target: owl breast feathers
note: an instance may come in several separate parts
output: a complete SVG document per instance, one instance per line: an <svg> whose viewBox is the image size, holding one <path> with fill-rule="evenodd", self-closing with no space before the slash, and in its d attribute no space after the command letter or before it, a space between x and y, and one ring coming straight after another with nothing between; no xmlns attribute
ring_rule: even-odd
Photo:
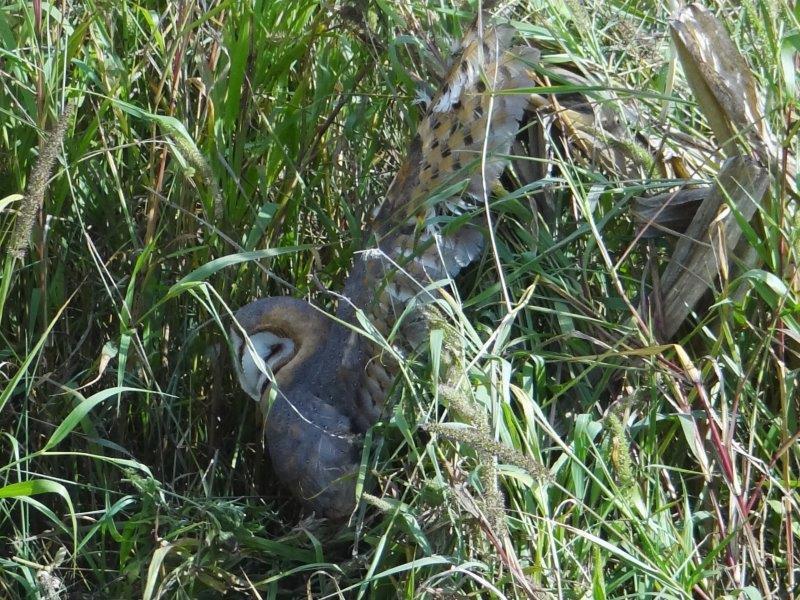
<svg viewBox="0 0 800 600"><path fill-rule="evenodd" d="M510 91L534 86L529 69L539 54L527 46L508 49L513 31L507 28L473 29L463 40L461 58L455 62L438 94L433 98L384 201L374 211L370 226L372 246L357 255L340 299L335 321L303 300L275 297L259 300L239 310L232 331L240 382L244 390L261 402L265 415L269 454L278 477L307 507L328 518L344 518L354 510L356 479L359 471L362 435L379 417L398 368L392 353L382 352L374 336L387 336L412 301L416 308L435 298L428 284L454 277L480 254L484 243L480 230L471 224L445 236L429 224L436 215L456 215L486 198L502 171L529 98L524 94ZM427 339L427 329L417 310L403 319L396 342L399 353L413 349ZM360 331L360 313L371 323L371 339Z"/></svg>

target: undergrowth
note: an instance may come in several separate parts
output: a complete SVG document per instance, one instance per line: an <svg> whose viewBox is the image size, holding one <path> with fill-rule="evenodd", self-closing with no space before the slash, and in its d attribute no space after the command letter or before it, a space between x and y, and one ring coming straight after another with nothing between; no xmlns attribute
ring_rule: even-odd
<svg viewBox="0 0 800 600"><path fill-rule="evenodd" d="M651 171L637 181L575 160L565 144L554 144L545 180L515 191L513 174L492 205L495 244L480 263L463 275L426 352L407 364L387 416L366 436L367 495L348 526L311 519L276 484L264 451L256 406L237 387L225 332L229 312L257 297L289 293L331 308L355 253L363 247L361 224L385 191L420 118L417 100L434 90L451 47L475 16L473 3L265 1L41 3L37 0L0 5L0 527L0 597L108 597L381 597L746 598L796 597L800 571L798 495L800 348L796 199L777 176L757 217L757 264L717 283L671 344L659 344L649 323L633 314L669 256L672 240L638 241L630 214L632 197L668 190L677 183ZM670 129L709 147L708 162L688 176L695 184L711 181L718 170L714 139L684 80L668 38L669 7L650 0L519 0L510 9L522 37L544 49L546 65L571 64L620 96L638 116L632 131L679 155L682 149ZM785 154L796 154L798 10L785 0L752 0L740 6L709 2L746 58L764 93L767 118ZM456 362L465 374L454 393L467 393L484 435L476 436L438 382L444 347L464 351ZM546 194L553 213L545 218L530 198ZM501 487L493 493L484 469L496 469Z"/></svg>

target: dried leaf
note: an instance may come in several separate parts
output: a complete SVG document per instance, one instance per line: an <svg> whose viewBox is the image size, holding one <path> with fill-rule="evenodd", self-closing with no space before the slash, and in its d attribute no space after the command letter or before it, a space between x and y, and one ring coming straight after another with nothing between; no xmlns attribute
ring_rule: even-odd
<svg viewBox="0 0 800 600"><path fill-rule="evenodd" d="M633 204L633 215L637 230L637 234L640 239L649 239L661 236L665 233L682 233L686 231L699 207L711 191L711 187L700 187L702 188L683 189L654 196L635 198Z"/></svg>
<svg viewBox="0 0 800 600"><path fill-rule="evenodd" d="M764 165L771 163L777 146L770 133L762 110L756 83L747 64L719 20L705 8L698 4L691 4L680 11L677 18L670 22L672 37L687 80L713 132L728 157L755 152Z"/></svg>
<svg viewBox="0 0 800 600"><path fill-rule="evenodd" d="M769 173L752 159L744 157L738 157L727 160L720 173L716 184L697 212L684 237L679 240L661 279L663 313L659 319L659 329L662 339L668 339L672 337L703 295L713 284L720 272L727 273L727 256L731 255L742 234L731 206L747 221L751 219L767 189L770 179ZM650 305L659 305L654 298Z"/></svg>

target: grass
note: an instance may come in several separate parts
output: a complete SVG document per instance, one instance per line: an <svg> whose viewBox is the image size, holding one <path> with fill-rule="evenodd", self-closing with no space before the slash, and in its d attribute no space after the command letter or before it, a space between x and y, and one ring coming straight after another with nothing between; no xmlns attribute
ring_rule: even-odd
<svg viewBox="0 0 800 600"><path fill-rule="evenodd" d="M800 375L797 264L800 245L796 195L776 177L748 238L759 263L723 279L671 345L661 345L631 311L669 257L671 242L634 243L631 198L671 188L677 181L652 172L638 178L582 160L562 144L554 143L549 177L494 201L495 249L461 278L447 321L395 388L393 410L369 435L364 460L375 483L349 527L306 519L274 481L261 442L256 406L237 389L223 325L227 312L259 296L291 293L330 307L362 242L360 224L385 191L419 118L418 90L439 77L447 50L475 15L472 4L275 2L121 2L42 3L37 0L0 6L0 468L0 597L215 598L224 592L241 597L525 597L533 593L568 598L797 598L800 573L798 484ZM693 180L710 181L720 169L715 140L670 50L667 8L650 0L519 2L511 10L521 34L544 49L549 65L574 64L640 115L635 130L687 158L696 150L665 132L670 128L706 146ZM786 155L796 155L798 10L784 0L750 0L741 5L710 3L745 57L766 99L766 117ZM468 391L491 439L510 451L494 464L498 448L464 436L438 378L443 346L462 348ZM499 515L486 514L487 471L496 468L505 500ZM67 105L63 143L46 140ZM528 199L550 198L550 217ZM56 159L51 178L34 165Z"/></svg>

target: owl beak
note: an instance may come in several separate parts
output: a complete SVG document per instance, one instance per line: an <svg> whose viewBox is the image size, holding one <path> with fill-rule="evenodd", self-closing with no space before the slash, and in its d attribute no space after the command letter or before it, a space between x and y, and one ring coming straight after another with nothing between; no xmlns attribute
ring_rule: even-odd
<svg viewBox="0 0 800 600"><path fill-rule="evenodd" d="M232 329L231 334L235 357L234 362L235 368L240 385L243 391L255 401L260 401L261 395L257 385L258 379L252 377L253 373L245 373L243 366L243 360L248 357L251 363L257 367L259 372L265 376L267 376L266 366L251 344L247 344L240 334L240 333Z"/></svg>

